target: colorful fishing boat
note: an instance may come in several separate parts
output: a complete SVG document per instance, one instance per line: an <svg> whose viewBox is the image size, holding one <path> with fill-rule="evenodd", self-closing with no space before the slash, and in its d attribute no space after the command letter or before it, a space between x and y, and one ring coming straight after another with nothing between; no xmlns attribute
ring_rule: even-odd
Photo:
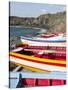
<svg viewBox="0 0 68 90"><path fill-rule="evenodd" d="M59 34L61 35L55 36L50 37L50 36L46 38L47 37L40 37L42 36L38 37L40 36L32 37L31 38L29 37L21 36L20 38L24 45L25 44L35 46L40 46L38 45L43 46L58 46L56 47L61 46L59 47L64 46L62 47L66 46L66 37L63 36L63 34Z"/></svg>
<svg viewBox="0 0 68 90"><path fill-rule="evenodd" d="M39 46L41 45L37 46L27 45L23 45L21 42L20 44L16 44L14 48L11 46L11 50L15 48L21 47L25 49L29 49L38 50L51 50L62 51L66 51L66 47L58 46L60 47L54 46Z"/></svg>
<svg viewBox="0 0 68 90"><path fill-rule="evenodd" d="M22 65L20 66L33 70L31 71L44 72L57 71L61 71L62 72L66 71L66 53L64 52L57 51L59 52L53 51L47 51L49 50L46 51L45 49L45 53L42 53L44 51L40 51L42 52L40 53L38 53L34 51L29 49L30 50L25 49L24 51L24 49L20 47L21 48L16 49L11 52L10 53L10 61L18 65Z"/></svg>
<svg viewBox="0 0 68 90"><path fill-rule="evenodd" d="M28 73L30 74L26 73L21 73L17 72L13 73L15 72L10 72L10 79L9 77L10 81L10 88L14 88L18 87L16 88L23 87L27 87L40 86L48 86L61 85L65 85L66 83L66 73L64 72L65 73L57 72L43 73Z"/></svg>

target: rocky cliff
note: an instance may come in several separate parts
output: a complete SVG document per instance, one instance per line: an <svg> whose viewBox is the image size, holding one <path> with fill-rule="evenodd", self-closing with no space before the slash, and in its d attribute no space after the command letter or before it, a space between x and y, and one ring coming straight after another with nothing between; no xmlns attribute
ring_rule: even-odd
<svg viewBox="0 0 68 90"><path fill-rule="evenodd" d="M34 17L29 17L31 18L27 17L22 17L10 16L10 25L13 26L11 25L15 26L13 25L19 25L26 26L33 27L46 28L49 32L54 31L55 31L59 32L57 31L62 32L66 32L66 12L64 11L65 12L61 12L53 14L47 14L41 15L36 18Z"/></svg>

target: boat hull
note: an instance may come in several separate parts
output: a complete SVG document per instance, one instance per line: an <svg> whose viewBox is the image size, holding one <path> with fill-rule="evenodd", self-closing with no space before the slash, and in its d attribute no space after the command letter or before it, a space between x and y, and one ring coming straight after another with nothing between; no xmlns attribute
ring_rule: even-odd
<svg viewBox="0 0 68 90"><path fill-rule="evenodd" d="M26 55L22 55L17 53L10 53L10 61L15 63L16 64L21 65L23 67L27 67L29 70L29 68L33 71L40 72L44 72L57 71L65 72L66 70L66 61L64 60L58 60L46 59L35 57L30 56Z"/></svg>
<svg viewBox="0 0 68 90"><path fill-rule="evenodd" d="M28 38L21 37L21 40L23 44L25 44L33 46L40 46L38 45L43 46L55 46L60 47L58 46L62 47L65 47L66 45L66 44L65 40L45 40L47 41L43 40L35 40Z"/></svg>

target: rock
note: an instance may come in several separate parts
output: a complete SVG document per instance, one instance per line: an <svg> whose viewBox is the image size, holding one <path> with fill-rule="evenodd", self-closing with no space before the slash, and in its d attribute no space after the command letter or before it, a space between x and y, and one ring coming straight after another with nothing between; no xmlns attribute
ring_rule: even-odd
<svg viewBox="0 0 68 90"><path fill-rule="evenodd" d="M20 17L10 16L10 25L13 26L11 25L15 26L13 25L22 26L36 27L47 29L48 29L49 32L57 31L58 32L66 32L66 12L64 11L65 12L61 12L54 14L47 14L41 15L36 18L32 17L31 18L27 17Z"/></svg>

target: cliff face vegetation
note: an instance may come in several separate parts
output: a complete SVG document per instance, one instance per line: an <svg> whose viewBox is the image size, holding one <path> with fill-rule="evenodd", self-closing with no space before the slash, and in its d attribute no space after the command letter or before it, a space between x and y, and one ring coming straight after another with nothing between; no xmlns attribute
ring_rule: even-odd
<svg viewBox="0 0 68 90"><path fill-rule="evenodd" d="M49 32L53 31L62 32L66 32L66 12L64 11L65 12L61 12L53 14L47 14L41 15L36 18L34 17L29 17L31 18L27 17L22 17L10 16L10 26L18 25L25 26L33 27L44 28L48 30Z"/></svg>

